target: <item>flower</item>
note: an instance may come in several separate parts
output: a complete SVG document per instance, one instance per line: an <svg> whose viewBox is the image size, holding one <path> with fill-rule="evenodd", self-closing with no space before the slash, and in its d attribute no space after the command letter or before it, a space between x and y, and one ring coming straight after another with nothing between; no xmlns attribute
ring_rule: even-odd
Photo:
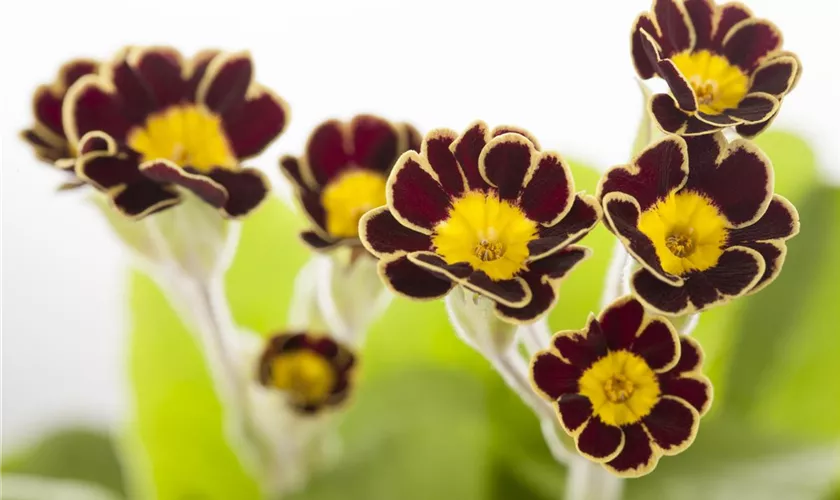
<svg viewBox="0 0 840 500"><path fill-rule="evenodd" d="M679 315L702 310L744 294L754 293L770 284L780 273L786 252L785 241L799 232L799 218L795 207L783 197L773 193L773 172L769 158L751 142L741 139L728 143L721 132L709 135L693 137L668 136L644 150L631 164L613 167L602 178L598 188L598 196L604 211L606 224L618 237L642 267L633 274L631 284L633 291L645 305L664 314Z"/></svg>
<svg viewBox="0 0 840 500"><path fill-rule="evenodd" d="M41 85L35 91L32 101L34 124L21 132L21 137L32 147L37 158L73 175L74 179L64 184L61 189L75 188L85 184L76 179L73 170L75 163L76 151L68 141L62 121L62 108L68 89L83 76L96 73L99 66L99 62L89 59L75 59L62 65L54 82L49 85Z"/></svg>
<svg viewBox="0 0 840 500"><path fill-rule="evenodd" d="M676 455L691 445L697 433L700 419L710 408L713 396L711 383L701 372L703 355L699 344L690 337L678 336L673 326L663 318L649 315L639 301L628 296L619 299L605 309L597 319L591 315L584 330L559 332L553 337L550 349L535 353L531 363L531 380L536 393L554 405L561 426L575 441L578 451L586 458L600 463L611 472L624 477L638 477L653 471L661 455Z"/></svg>
<svg viewBox="0 0 840 500"><path fill-rule="evenodd" d="M358 223L361 216L369 210L385 204L385 188L387 177L398 157L407 150L420 151L420 135L413 126L406 124L393 124L382 118L370 115L357 115L348 124L335 120L329 120L318 125L307 140L304 157L283 156L280 161L281 170L293 185L298 199L313 228L302 233L302 239L315 250L329 250L341 245L358 245Z"/></svg>
<svg viewBox="0 0 840 500"><path fill-rule="evenodd" d="M801 73L801 63L795 54L781 50L782 34L772 22L754 17L748 8L739 3L715 4L713 0L654 0L650 12L641 13L635 21L632 34L632 55L637 73L643 80L658 76L666 81L673 95L657 94L650 100L650 109L658 124L665 132L683 135L697 135L710 133L734 125L737 132L746 137L758 136L772 121L778 112L782 100L795 86Z"/></svg>
<svg viewBox="0 0 840 500"><path fill-rule="evenodd" d="M477 122L460 135L448 129L433 130L426 135L420 153L409 151L401 156L388 179L386 193L387 205L368 212L360 221L360 238L365 247L379 259L379 272L385 283L400 295L423 300L444 297L456 284L493 300L495 312L509 322L531 322L548 311L555 301L560 280L589 253L587 248L573 245L598 223L600 212L596 200L591 196L575 193L569 168L556 152L540 152L536 142L527 132L511 127L498 127L491 132L483 122Z"/></svg>
<svg viewBox="0 0 840 500"><path fill-rule="evenodd" d="M268 342L260 360L258 371L258 380L263 386L285 392L293 408L303 413L315 413L328 406L336 406L346 400L350 390L355 363L355 357L349 349L328 337L309 333L296 332L276 334Z"/></svg>
<svg viewBox="0 0 840 500"><path fill-rule="evenodd" d="M96 75L85 75L70 88L61 112L69 143L81 152L76 167L78 176L108 194L117 210L137 219L181 202L181 193L176 187L187 189L228 217L243 216L255 208L265 197L269 188L267 181L258 170L241 167L241 161L259 154L285 128L289 113L286 103L267 89L253 81L253 66L249 54L203 51L187 62L175 49L130 47L123 50Z"/></svg>

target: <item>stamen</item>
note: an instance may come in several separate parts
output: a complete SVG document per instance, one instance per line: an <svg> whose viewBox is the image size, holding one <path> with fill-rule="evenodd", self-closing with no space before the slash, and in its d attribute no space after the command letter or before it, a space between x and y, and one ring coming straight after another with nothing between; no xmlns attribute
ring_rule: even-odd
<svg viewBox="0 0 840 500"><path fill-rule="evenodd" d="M474 249L474 255L483 261L492 261L501 258L504 253L504 246L499 242L492 242L482 239Z"/></svg>
<svg viewBox="0 0 840 500"><path fill-rule="evenodd" d="M677 257L686 257L692 254L695 246L695 242L690 233L680 232L671 233L666 239L665 245L671 253Z"/></svg>
<svg viewBox="0 0 840 500"><path fill-rule="evenodd" d="M613 403L623 403L631 397L635 389L635 384L622 374L615 374L604 383L604 390L608 400Z"/></svg>

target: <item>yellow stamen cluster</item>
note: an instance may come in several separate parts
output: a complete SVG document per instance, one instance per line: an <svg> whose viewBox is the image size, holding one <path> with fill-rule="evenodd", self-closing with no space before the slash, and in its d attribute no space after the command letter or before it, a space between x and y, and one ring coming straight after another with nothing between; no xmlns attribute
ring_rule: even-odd
<svg viewBox="0 0 840 500"><path fill-rule="evenodd" d="M336 382L336 374L331 364L319 354L305 350L300 350L278 355L271 363L271 377L272 385L276 388L288 392L293 400L309 404L318 404L327 399Z"/></svg>
<svg viewBox="0 0 840 500"><path fill-rule="evenodd" d="M326 212L326 229L330 235L340 238L354 238L358 236L358 223L361 216L371 209L384 205L386 201L385 191L386 187L386 179L384 175L368 170L358 169L348 171L329 183L324 190L321 196L323 206Z"/></svg>
<svg viewBox="0 0 840 500"><path fill-rule="evenodd" d="M736 108L747 93L749 88L749 77L739 68L731 64L725 57L712 53L706 49L694 52L686 51L676 55L671 59L682 75L686 78L693 89L697 98L700 112L711 114L719 114L727 109Z"/></svg>
<svg viewBox="0 0 840 500"><path fill-rule="evenodd" d="M609 353L598 360L583 373L578 382L579 392L590 400L595 414L606 424L616 426L631 424L648 415L659 399L660 391L658 380L654 372L640 356L625 350L621 350Z"/></svg>

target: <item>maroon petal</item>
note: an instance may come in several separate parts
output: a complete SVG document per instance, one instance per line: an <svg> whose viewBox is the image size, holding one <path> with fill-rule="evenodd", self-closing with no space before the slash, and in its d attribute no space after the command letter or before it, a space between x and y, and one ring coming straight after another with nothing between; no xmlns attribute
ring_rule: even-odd
<svg viewBox="0 0 840 500"><path fill-rule="evenodd" d="M413 263L405 256L400 256L393 260L380 260L378 266L379 274L385 283L395 292L406 297L424 300L438 299L444 296L453 288L454 284L449 280L440 277Z"/></svg>
<svg viewBox="0 0 840 500"><path fill-rule="evenodd" d="M308 139L305 149L308 173L314 183L319 186L324 185L350 166L350 156L346 149L344 125L337 120L330 120L321 124L313 131Z"/></svg>
<svg viewBox="0 0 840 500"><path fill-rule="evenodd" d="M528 304L532 297L532 293L526 282L521 278L517 278L496 281L491 279L488 275L481 271L476 271L469 276L466 281L460 284L475 292L488 297L498 303L511 307L521 307Z"/></svg>
<svg viewBox="0 0 840 500"><path fill-rule="evenodd" d="M707 197L727 220L735 227L748 225L761 216L769 204L772 197L773 172L770 161L763 152L750 142L741 139L730 144L719 163L705 162L691 165L690 175L684 189L697 192ZM709 141L686 138L691 157L708 157ZM694 152L695 145L704 151Z"/></svg>
<svg viewBox="0 0 840 500"><path fill-rule="evenodd" d="M568 167L558 153L546 152L541 154L534 170L530 172L519 200L519 205L529 219L547 225L555 225L564 217L574 201L574 186L571 174Z"/></svg>
<svg viewBox="0 0 840 500"><path fill-rule="evenodd" d="M641 79L646 80L652 77L656 74L656 67L650 59L645 51L642 30L652 35L657 32L656 28L647 13L642 13L636 19L633 26L631 38L631 50L634 66L638 75Z"/></svg>
<svg viewBox="0 0 840 500"><path fill-rule="evenodd" d="M437 129L428 133L424 140L421 154L427 158L430 166L437 176L444 189L453 197L459 196L465 191L466 181L454 154L451 150L451 146L458 136L456 132L446 129Z"/></svg>
<svg viewBox="0 0 840 500"><path fill-rule="evenodd" d="M567 433L572 434L576 433L587 420L592 416L593 410L590 400L586 397L580 394L575 394L567 393L561 395L557 401L556 407L559 420L561 425Z"/></svg>
<svg viewBox="0 0 840 500"><path fill-rule="evenodd" d="M653 442L665 455L674 455L686 449L693 441L696 435L699 422L699 416L697 411L685 402L668 396L663 396L647 416L642 419L642 423L648 431Z"/></svg>
<svg viewBox="0 0 840 500"><path fill-rule="evenodd" d="M403 223L413 229L423 232L430 232L436 224L447 219L451 203L450 197L440 184L435 178L431 169L419 155L413 152L408 152L401 157L391 173L386 186L386 197L393 214Z"/></svg>
<svg viewBox="0 0 840 500"><path fill-rule="evenodd" d="M404 151L411 150L417 152L421 152L423 137L413 125L406 123L398 123L396 126L401 136L401 142L400 151Z"/></svg>
<svg viewBox="0 0 840 500"><path fill-rule="evenodd" d="M318 251L325 251L336 247L341 244L341 240L334 239L321 236L317 231L303 231L300 235L302 241L311 248Z"/></svg>
<svg viewBox="0 0 840 500"><path fill-rule="evenodd" d="M103 69L103 74L113 85L116 92L116 98L119 102L123 114L126 120L135 125L142 125L150 113L155 112L155 102L152 92L130 64L129 60L137 49L136 47L128 47L119 52L112 63Z"/></svg>
<svg viewBox="0 0 840 500"><path fill-rule="evenodd" d="M479 158L483 149L487 143L489 134L486 123L478 121L473 124L462 134L458 137L451 147L466 178L469 189L485 190L489 187L482 176L479 169Z"/></svg>
<svg viewBox="0 0 840 500"><path fill-rule="evenodd" d="M151 93L155 103L155 109L160 110L179 103L186 97L186 82L183 77L183 67L181 55L176 50L169 48L138 48L133 51L128 62L139 78Z"/></svg>
<svg viewBox="0 0 840 500"><path fill-rule="evenodd" d="M746 19L752 17L751 11L743 4L736 2L730 2L719 7L718 14L718 20L713 39L713 45L717 47L722 46L724 40L731 30L737 24Z"/></svg>
<svg viewBox="0 0 840 500"><path fill-rule="evenodd" d="M260 205L269 192L269 183L265 176L258 170L251 168L244 168L236 171L218 168L210 172L209 177L221 185L227 190L228 196L227 200L223 207L223 212L226 216L235 218L245 216Z"/></svg>
<svg viewBox="0 0 840 500"><path fill-rule="evenodd" d="M682 399L691 405L701 416L705 414L711 406L712 398L712 386L706 377L698 374L679 377L662 377L660 380L660 386L662 393Z"/></svg>
<svg viewBox="0 0 840 500"><path fill-rule="evenodd" d="M139 169L139 165L136 158L123 154L118 155L98 152L85 155L79 158L76 168L77 175L101 190L107 190L123 184L142 182L144 178Z"/></svg>
<svg viewBox="0 0 840 500"><path fill-rule="evenodd" d="M100 131L94 131L86 134L81 138L78 144L78 150L80 157L90 153L104 153L115 154L118 149L117 145L113 138Z"/></svg>
<svg viewBox="0 0 840 500"><path fill-rule="evenodd" d="M612 460L618 455L625 444L625 437L620 427L606 425L597 417L592 417L588 421L579 435L577 436L576 441L578 451L588 459L598 462L604 462Z"/></svg>
<svg viewBox="0 0 840 500"><path fill-rule="evenodd" d="M513 200L518 197L522 189L525 177L537 152L532 143L526 137L516 134L507 134L491 140L483 150L479 160L479 169L484 179L490 184L498 188L499 195L502 199Z"/></svg>
<svg viewBox="0 0 840 500"><path fill-rule="evenodd" d="M638 155L631 164L614 167L607 171L598 187L598 197L602 198L609 193L618 192L632 196L638 203L641 211L647 210L659 200L682 187L686 181L689 169L688 160L688 152L685 141L681 137L669 136L649 146Z"/></svg>
<svg viewBox="0 0 840 500"><path fill-rule="evenodd" d="M533 144L534 148L539 151L541 149L538 140L528 131L519 127L508 125L495 126L491 133L491 137L495 138L505 134L511 133L520 135L524 137Z"/></svg>
<svg viewBox="0 0 840 500"><path fill-rule="evenodd" d="M326 212L321 202L321 196L319 192L302 189L298 191L298 196L305 213L310 221L317 227L319 233L325 236L327 235L326 226Z"/></svg>
<svg viewBox="0 0 840 500"><path fill-rule="evenodd" d="M90 75L80 80L70 91L66 97L63 112L65 116L64 122L68 127L66 133L71 143L77 143L82 136L91 131L103 131L119 142L123 141L132 124L128 121L123 113L119 102L98 77Z"/></svg>
<svg viewBox="0 0 840 500"><path fill-rule="evenodd" d="M349 128L353 144L353 155L352 160L359 166L386 173L390 171L400 151L398 151L399 138L397 130L387 120L371 115L358 115L352 119Z"/></svg>
<svg viewBox="0 0 840 500"><path fill-rule="evenodd" d="M767 209L759 219L752 224L729 232L727 242L731 245L739 245L754 242L780 239L785 240L798 234L800 225L798 212L794 206L785 198L778 194L774 194Z"/></svg>
<svg viewBox="0 0 840 500"><path fill-rule="evenodd" d="M222 117L222 122L228 142L237 158L241 160L258 155L278 136L283 132L288 121L289 113L288 106L281 98L265 88L257 87L257 90L239 105L229 107Z"/></svg>
<svg viewBox="0 0 840 500"><path fill-rule="evenodd" d="M170 183L178 185L191 191L204 201L215 207L220 208L226 203L228 196L226 189L221 184L206 176L188 172L172 162L162 159L144 163L140 167L141 171L145 177L159 183Z"/></svg>
<svg viewBox="0 0 840 500"><path fill-rule="evenodd" d="M467 263L463 263L447 264L445 260L433 252L415 252L408 255L409 259L416 264L424 268L429 272L434 273L457 283L463 283L474 271L472 267Z"/></svg>
<svg viewBox="0 0 840 500"><path fill-rule="evenodd" d="M167 208L180 202L181 198L176 190L148 180L130 184L116 192L112 200L115 207L128 217L139 219Z"/></svg>
<svg viewBox="0 0 840 500"><path fill-rule="evenodd" d="M759 123L765 121L778 111L780 104L778 100L773 96L769 94L759 93L751 93L742 99L737 108L725 110L726 116L736 119L748 124Z"/></svg>
<svg viewBox="0 0 840 500"><path fill-rule="evenodd" d="M634 294L650 308L662 314L675 315L683 314L690 309L689 296L687 287L673 285L661 280L647 269L639 269L634 274L631 281L631 287ZM710 303L718 299L718 293L712 289L710 294L701 300Z"/></svg>
<svg viewBox="0 0 840 500"><path fill-rule="evenodd" d="M71 86L83 76L95 73L99 69L100 63L94 60L82 58L69 61L61 66L59 70L59 76L58 81L65 90Z"/></svg>
<svg viewBox="0 0 840 500"><path fill-rule="evenodd" d="M213 59L208 67L197 91L197 101L205 105L211 110L220 115L224 115L228 109L241 105L251 84L253 76L253 65L250 55L246 53L232 53L221 55Z"/></svg>
<svg viewBox="0 0 840 500"><path fill-rule="evenodd" d="M185 94L191 102L197 102L197 96L198 88L205 74L208 67L211 63L213 59L220 55L221 51L213 49L207 49L196 53L189 62L189 66L186 72L187 76L185 87Z"/></svg>
<svg viewBox="0 0 840 500"><path fill-rule="evenodd" d="M657 372L666 371L676 365L679 355L679 341L676 331L666 320L657 318L652 320L646 325L633 344L631 350L643 358L650 368Z"/></svg>
<svg viewBox="0 0 840 500"><path fill-rule="evenodd" d="M641 424L634 424L624 427L625 443L620 453L612 460L604 464L607 469L622 477L638 477L647 474L657 466L658 456L654 451L650 439Z"/></svg>
<svg viewBox="0 0 840 500"><path fill-rule="evenodd" d="M740 23L722 40L722 52L731 64L737 65L749 73L756 68L766 56L778 50L782 44L782 36L777 27L768 21L760 19L753 19L746 22Z"/></svg>
<svg viewBox="0 0 840 500"><path fill-rule="evenodd" d="M734 108L726 111L727 114L709 114L701 112L696 113L694 117L710 126L713 126L719 128L723 128L741 123L741 120L728 114L730 112L738 112Z"/></svg>
<svg viewBox="0 0 840 500"><path fill-rule="evenodd" d="M783 55L776 56L760 65L751 78L750 93L760 92L770 94L777 97L781 97L788 93L793 87L796 82L797 77L801 64L796 56L790 52Z"/></svg>
<svg viewBox="0 0 840 500"><path fill-rule="evenodd" d="M562 357L570 363L576 366L587 367L600 358L607 355L608 351L606 340L598 324L597 320L592 319L589 323L590 325L585 331L570 331L558 333L553 339L553 346Z"/></svg>
<svg viewBox="0 0 840 500"><path fill-rule="evenodd" d="M530 371L533 384L542 397L549 400L557 400L565 394L573 394L578 392L578 381L582 373L581 369L567 363L549 351L540 351L534 355L531 361Z"/></svg>
<svg viewBox="0 0 840 500"><path fill-rule="evenodd" d="M687 112L693 112L697 110L697 99L692 87L686 78L671 60L665 59L658 62L658 71L660 75L667 83L680 109Z"/></svg>
<svg viewBox="0 0 840 500"><path fill-rule="evenodd" d="M719 125L711 124L697 119L695 115L690 115L679 108L674 98L667 94L656 94L651 99L649 105L650 112L659 127L667 133L676 134L686 136L701 135L717 131L721 128Z"/></svg>
<svg viewBox="0 0 840 500"><path fill-rule="evenodd" d="M429 236L409 229L399 223L385 205L370 211L361 218L359 225L359 237L363 244L371 253L380 258L386 256L419 251L428 251L432 249L432 244Z"/></svg>
<svg viewBox="0 0 840 500"><path fill-rule="evenodd" d="M645 312L642 304L631 296L624 296L611 304L599 315L598 322L610 351L629 350L635 341L645 316Z"/></svg>
<svg viewBox="0 0 840 500"><path fill-rule="evenodd" d="M59 139L64 137L64 130L62 122L62 107L64 96L63 94L56 95L51 87L45 85L37 88L33 98L33 113L38 123L44 126L54 135L53 139Z"/></svg>
<svg viewBox="0 0 840 500"><path fill-rule="evenodd" d="M778 110L764 121L751 124L740 124L736 126L736 132L741 136L745 138L753 138L760 134L767 129L778 115Z"/></svg>
<svg viewBox="0 0 840 500"><path fill-rule="evenodd" d="M283 155L280 160L279 163L281 171L286 177L291 182L297 187L301 188L305 188L306 184L304 180L300 163L296 157L289 155Z"/></svg>
<svg viewBox="0 0 840 500"><path fill-rule="evenodd" d="M761 277L758 281L749 291L749 293L755 293L761 290L774 281L780 273L786 256L786 247L783 242L773 241L767 241L769 242L753 243L746 245L746 246L758 252L763 258L765 265L765 269Z"/></svg>
<svg viewBox="0 0 840 500"><path fill-rule="evenodd" d="M538 238L528 242L529 261L533 262L553 253L569 244L578 240L596 226L601 217L601 210L595 198L589 195L577 194L573 199L571 208L558 223L548 227L542 226L538 228Z"/></svg>
<svg viewBox="0 0 840 500"><path fill-rule="evenodd" d="M700 370L703 362L703 353L699 344L694 338L685 336L680 336L680 357L676 366L668 372L672 375L679 375L691 372L696 372Z"/></svg>
<svg viewBox="0 0 840 500"><path fill-rule="evenodd" d="M654 0L652 10L660 30L662 47L664 51L663 57L669 57L673 54L694 48L696 37L683 3L676 0Z"/></svg>
<svg viewBox="0 0 840 500"><path fill-rule="evenodd" d="M714 25L715 3L711 0L685 0L684 5L689 17L691 25L693 26L696 37L696 41L693 50L697 51L711 48L711 44Z"/></svg>

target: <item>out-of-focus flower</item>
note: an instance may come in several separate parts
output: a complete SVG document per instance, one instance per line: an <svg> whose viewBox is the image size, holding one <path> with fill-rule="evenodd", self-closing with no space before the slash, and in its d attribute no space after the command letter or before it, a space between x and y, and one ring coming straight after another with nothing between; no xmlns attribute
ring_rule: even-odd
<svg viewBox="0 0 840 500"><path fill-rule="evenodd" d="M77 175L109 195L116 208L131 217L139 218L178 203L181 198L177 187L187 189L228 217L243 216L255 208L265 197L269 188L267 181L258 170L241 167L241 162L258 154L285 129L289 114L286 102L253 80L253 66L249 54L203 51L187 62L176 49L130 47L123 50L96 75L84 76L69 89L62 112L65 129L70 144L82 152L76 164Z"/></svg>
<svg viewBox="0 0 840 500"><path fill-rule="evenodd" d="M368 212L360 222L360 238L367 249L380 259L379 270L384 281L399 294L417 299L433 299L443 297L457 284L494 301L496 313L509 322L530 322L543 315L554 304L561 279L588 254L588 249L571 244L581 238L598 223L600 212L596 199L584 194L576 194L569 168L556 152L540 152L537 144L528 133L509 127L500 127L491 132L483 122L477 122L460 135L451 130L439 129L428 133L423 141L421 153L407 152L398 161L387 182L387 205Z"/></svg>
<svg viewBox="0 0 840 500"><path fill-rule="evenodd" d="M328 250L340 245L359 246L358 225L360 217L369 210L385 204L385 186L388 175L400 155L409 150L420 151L420 135L413 126L406 124L393 124L382 118L370 115L358 115L347 124L334 119L322 123L310 134L303 157L283 156L280 161L281 170L294 186L297 197L313 228L302 233L302 239L315 250Z"/></svg>
<svg viewBox="0 0 840 500"><path fill-rule="evenodd" d="M631 164L612 167L601 180L598 190L608 228L615 233L642 267L634 273L631 284L634 293L649 307L665 314L678 315L699 311L741 295L758 291L773 281L780 273L786 252L785 241L799 232L799 216L794 206L783 197L773 193L773 171L769 159L751 142L741 139L728 143L721 133L695 137L668 136L645 149Z"/></svg>
<svg viewBox="0 0 840 500"><path fill-rule="evenodd" d="M260 360L258 371L258 380L263 386L283 391L292 407L303 413L315 413L327 407L338 405L345 401L351 389L355 362L355 357L351 351L327 336L315 335L308 333L284 333L274 336L269 340Z"/></svg>
<svg viewBox="0 0 840 500"><path fill-rule="evenodd" d="M783 98L795 87L801 72L801 63L795 54L781 50L783 42L781 32L769 21L757 18L742 4L733 2L718 6L713 0L654 0L651 10L640 15L635 21L632 34L632 55L637 73L643 80L658 76L668 83L672 95L656 94L650 101L651 111L660 127L666 132L684 135L695 135L711 133L733 125L739 134L748 137L757 135L766 128L777 114Z"/></svg>
<svg viewBox="0 0 840 500"><path fill-rule="evenodd" d="M553 339L551 349L535 353L531 365L532 382L537 393L553 404L562 427L573 438L580 454L621 476L635 477L647 474L654 469L661 455L676 455L690 446L696 436L700 419L709 409L712 399L712 385L701 372L702 352L698 343L689 337L679 337L670 323L663 318L648 315L640 302L629 296L614 301L597 319L591 315L584 330L558 332Z"/></svg>
<svg viewBox="0 0 840 500"><path fill-rule="evenodd" d="M77 152L68 141L62 121L62 108L68 89L83 76L96 73L100 63L89 59L75 59L62 65L54 82L48 85L40 85L33 95L32 104L34 124L21 132L21 136L33 149L35 154L39 159L71 174L74 178L63 185L62 189L78 187L85 184L76 179L73 169Z"/></svg>

